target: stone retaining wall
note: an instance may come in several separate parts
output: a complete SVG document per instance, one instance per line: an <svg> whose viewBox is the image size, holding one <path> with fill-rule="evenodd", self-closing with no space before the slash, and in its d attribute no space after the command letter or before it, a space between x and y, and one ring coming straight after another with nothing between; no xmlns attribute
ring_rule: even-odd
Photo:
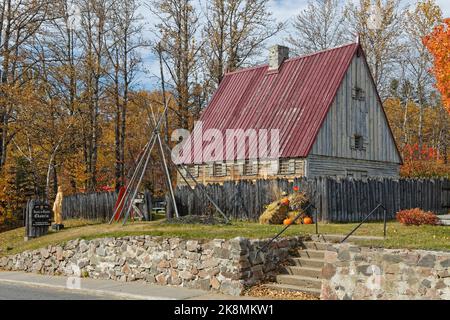
<svg viewBox="0 0 450 320"><path fill-rule="evenodd" d="M4 270L33 272L51 275L75 276L126 281L134 281L139 280L162 285L169 285L208 290L213 290L228 294L239 295L244 288L271 277L279 266L288 258L290 249L300 246L303 239L299 237L283 238L272 243L266 253L256 255L257 249L265 244L267 240L251 240L244 238L236 238L229 240L186 240L178 238L169 238L144 236L109 238L90 240L72 240L63 245L51 246L38 250L28 251L12 256L0 258L0 269Z"/></svg>
<svg viewBox="0 0 450 320"><path fill-rule="evenodd" d="M418 250L403 250L363 248L347 244L338 244L329 246L325 256L325 264L322 271L323 277L321 299L446 299L450 299L450 252L441 252Z"/></svg>

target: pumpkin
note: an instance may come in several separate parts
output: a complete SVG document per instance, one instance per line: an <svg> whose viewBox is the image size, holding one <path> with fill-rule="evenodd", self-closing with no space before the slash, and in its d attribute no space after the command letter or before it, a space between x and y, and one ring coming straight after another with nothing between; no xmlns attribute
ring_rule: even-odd
<svg viewBox="0 0 450 320"><path fill-rule="evenodd" d="M280 205L289 206L290 202L288 198L283 198L280 203L282 204Z"/></svg>
<svg viewBox="0 0 450 320"><path fill-rule="evenodd" d="M285 220L284 218L283 224L286 225L291 225L292 223L292 219L288 218L286 218Z"/></svg>
<svg viewBox="0 0 450 320"><path fill-rule="evenodd" d="M313 224L313 220L309 217L305 217L303 220L303 223L306 224Z"/></svg>

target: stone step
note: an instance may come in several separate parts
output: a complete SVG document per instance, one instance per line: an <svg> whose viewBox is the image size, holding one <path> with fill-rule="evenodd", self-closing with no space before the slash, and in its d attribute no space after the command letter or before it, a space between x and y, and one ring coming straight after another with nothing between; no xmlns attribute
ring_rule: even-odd
<svg viewBox="0 0 450 320"><path fill-rule="evenodd" d="M288 266L283 268L283 272L287 273L287 274L300 276L313 278L318 279L322 278L322 269L320 268L303 267L293 266Z"/></svg>
<svg viewBox="0 0 450 320"><path fill-rule="evenodd" d="M324 264L325 263L323 259L302 258L292 258L288 260L290 261L289 262L295 266L306 267L318 268L322 268Z"/></svg>
<svg viewBox="0 0 450 320"><path fill-rule="evenodd" d="M304 248L314 250L327 250L329 243L324 242L306 241L303 243Z"/></svg>
<svg viewBox="0 0 450 320"><path fill-rule="evenodd" d="M440 219L441 225L444 225L449 226L450 224L450 215L439 215L438 218Z"/></svg>
<svg viewBox="0 0 450 320"><path fill-rule="evenodd" d="M346 236L345 234L321 234L319 235L313 235L311 236L312 242L322 242L331 244L334 243L338 243L342 241ZM383 240L385 239L381 236L363 236L353 235L348 238L347 242L356 241L378 240Z"/></svg>
<svg viewBox="0 0 450 320"><path fill-rule="evenodd" d="M322 284L322 280L307 277L292 275L277 275L276 277L277 283L290 285L299 286L311 289L321 289Z"/></svg>
<svg viewBox="0 0 450 320"><path fill-rule="evenodd" d="M270 283L272 284L265 284L264 286L271 289L288 291L293 292L302 292L316 297L320 297L321 291L320 289L316 289L303 287L299 286L284 284L274 283Z"/></svg>
<svg viewBox="0 0 450 320"><path fill-rule="evenodd" d="M304 258L319 259L324 259L324 257L325 251L320 250L306 249L302 249L298 250L298 257Z"/></svg>

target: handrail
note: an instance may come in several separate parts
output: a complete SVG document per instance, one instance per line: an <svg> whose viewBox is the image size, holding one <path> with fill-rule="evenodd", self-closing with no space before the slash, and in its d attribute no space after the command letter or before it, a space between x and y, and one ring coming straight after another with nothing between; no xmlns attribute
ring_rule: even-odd
<svg viewBox="0 0 450 320"><path fill-rule="evenodd" d="M361 221L359 225L354 228L341 242L342 243L346 241L364 222L379 208L383 208L383 214L384 232L384 238L386 238L386 228L387 218L386 207L381 203L379 203L365 218Z"/></svg>
<svg viewBox="0 0 450 320"><path fill-rule="evenodd" d="M283 233L300 218L303 214L305 212L310 208L318 209L312 204L314 203L310 203L307 207L300 212L292 221L291 223L287 225L268 242L261 248L258 249L255 255L256 256L262 251L265 249L276 239ZM316 226L316 234L318 231L317 222L317 212L316 212L315 216L316 218L316 222L315 220Z"/></svg>

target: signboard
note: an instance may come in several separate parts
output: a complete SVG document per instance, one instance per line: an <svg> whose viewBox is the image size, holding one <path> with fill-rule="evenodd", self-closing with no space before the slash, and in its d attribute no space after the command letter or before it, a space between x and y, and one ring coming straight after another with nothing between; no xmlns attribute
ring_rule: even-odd
<svg viewBox="0 0 450 320"><path fill-rule="evenodd" d="M39 202L35 202L32 208L31 217L31 225L34 227L46 227L51 226L52 213L52 209L50 207L47 203Z"/></svg>

